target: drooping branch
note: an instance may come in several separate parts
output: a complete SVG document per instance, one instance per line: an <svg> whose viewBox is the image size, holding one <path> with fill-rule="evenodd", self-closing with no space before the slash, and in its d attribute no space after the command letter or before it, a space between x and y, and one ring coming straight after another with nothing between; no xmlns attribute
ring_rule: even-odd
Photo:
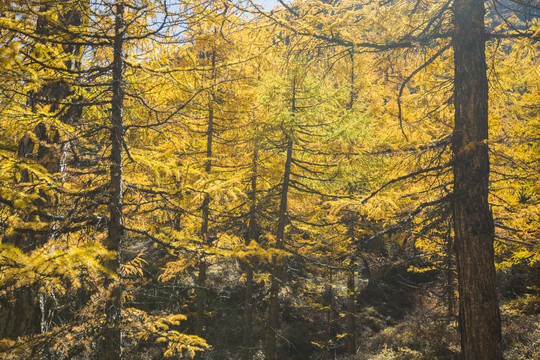
<svg viewBox="0 0 540 360"><path fill-rule="evenodd" d="M397 99L398 111L398 117L401 130L404 137L408 142L408 138L403 128L402 109L401 99L405 88L410 81L411 81L414 76L431 64L449 49L451 48L452 44L451 42L444 46L440 49L419 67L414 70L403 82L400 87Z"/></svg>

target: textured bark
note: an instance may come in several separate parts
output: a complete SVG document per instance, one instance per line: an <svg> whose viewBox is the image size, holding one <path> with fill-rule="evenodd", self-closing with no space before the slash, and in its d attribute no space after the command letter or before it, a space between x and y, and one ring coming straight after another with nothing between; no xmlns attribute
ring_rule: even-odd
<svg viewBox="0 0 540 360"><path fill-rule="evenodd" d="M454 20L455 32L454 36L455 94L455 126L452 142L454 157L454 219L455 241L459 282L459 313L462 355L465 360L502 360L500 315L498 305L494 261L494 226L492 213L488 202L489 184L488 125L488 84L486 72L484 21L484 0L455 0L454 5Z"/></svg>
<svg viewBox="0 0 540 360"><path fill-rule="evenodd" d="M40 310L35 289L31 287L26 287L19 290L9 298L5 297L0 298L0 338L15 338L22 336L38 333L40 330Z"/></svg>
<svg viewBox="0 0 540 360"><path fill-rule="evenodd" d="M454 314L454 290L455 292L454 283L454 271L453 267L454 251L453 241L451 231L449 226L446 241L446 294L447 312L448 320L452 321Z"/></svg>
<svg viewBox="0 0 540 360"><path fill-rule="evenodd" d="M276 342L279 323L279 301L278 296L280 287L281 269L282 267L279 260L275 256L272 263L273 269L271 280L269 310L269 322L267 327L266 346L266 358L269 360L277 360L277 355ZM284 170L279 211L278 216L278 226L276 234L276 249L282 249L287 218L288 201L291 171L293 148L293 140L290 134L287 134L286 158ZM294 77L293 82L291 108L293 115L296 113L296 80Z"/></svg>
<svg viewBox="0 0 540 360"><path fill-rule="evenodd" d="M123 53L124 39L124 4L121 0L116 3L115 28L115 34L113 46L111 117L111 144L110 167L110 191L108 237L105 244L108 250L115 251L118 256L107 263L108 270L115 274L119 274L121 259L121 247L124 234L123 223L123 155L124 132L123 115L124 89L123 69L124 57ZM111 293L106 305L107 327L104 337L104 353L101 358L105 360L119 360L122 356L122 334L121 330L122 308L122 287L120 279L115 279L110 285Z"/></svg>

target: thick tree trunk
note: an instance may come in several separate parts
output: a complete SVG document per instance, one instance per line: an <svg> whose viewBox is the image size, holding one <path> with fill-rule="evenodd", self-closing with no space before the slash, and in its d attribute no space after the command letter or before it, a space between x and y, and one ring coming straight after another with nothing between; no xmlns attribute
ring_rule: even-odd
<svg viewBox="0 0 540 360"><path fill-rule="evenodd" d="M124 3L120 0L116 5L115 28L115 36L113 45L112 82L111 117L111 145L110 168L110 192L108 237L105 244L108 249L116 252L117 257L107 263L108 270L115 274L119 274L121 259L121 249L124 232L123 227L123 146L124 139L123 108L124 94L123 73L124 19ZM104 335L104 352L101 359L108 360L119 360L122 356L122 333L121 329L122 311L122 289L121 280L119 277L110 284L111 293L106 305L107 325L107 330Z"/></svg>
<svg viewBox="0 0 540 360"><path fill-rule="evenodd" d="M0 338L10 338L15 339L18 337L32 334L39 333L40 329L40 311L35 288L31 287L25 287L20 289L14 294L10 295L10 298L6 297L0 298Z"/></svg>
<svg viewBox="0 0 540 360"><path fill-rule="evenodd" d="M455 127L452 142L454 157L454 223L459 285L459 314L461 337L462 355L465 360L502 360L500 315L498 305L494 261L494 227L493 218L488 201L489 185L488 124L488 84L486 72L484 23L484 0L455 0L454 5L454 35L455 95Z"/></svg>

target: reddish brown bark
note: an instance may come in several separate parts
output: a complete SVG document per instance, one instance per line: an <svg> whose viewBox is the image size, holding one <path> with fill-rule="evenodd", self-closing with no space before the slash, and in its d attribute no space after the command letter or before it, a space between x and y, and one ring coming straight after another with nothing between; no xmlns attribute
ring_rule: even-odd
<svg viewBox="0 0 540 360"><path fill-rule="evenodd" d="M454 157L454 219L455 241L459 282L459 303L462 356L466 360L495 360L502 359L500 318L497 294L494 261L494 225L492 213L488 201L489 188L488 123L488 82L486 72L484 23L484 0L455 0L454 5L454 20L455 32L453 45L454 49L455 81L455 126L452 142Z"/></svg>

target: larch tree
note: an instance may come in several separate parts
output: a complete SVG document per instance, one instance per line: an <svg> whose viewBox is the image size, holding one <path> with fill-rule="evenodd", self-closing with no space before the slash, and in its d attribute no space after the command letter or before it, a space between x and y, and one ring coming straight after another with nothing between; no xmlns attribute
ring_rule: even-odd
<svg viewBox="0 0 540 360"><path fill-rule="evenodd" d="M422 44L437 44L437 39L452 38L451 46L454 52L454 125L452 139L453 161L453 180L452 203L460 297L460 324L463 356L467 359L491 358L498 359L502 358L500 321L493 254L494 224L489 202L488 109L488 86L485 53L485 10L483 1L454 1L452 5L452 28L449 29L446 15L450 9L450 2L436 3L432 10L418 3L405 1L391 4L381 4L378 9L385 19L394 16L408 16L408 21L403 22L403 26L389 32L386 24L372 29L380 29L363 34L345 29L339 21L318 21L313 17L299 18L298 9L286 6L291 20L283 26L296 29L296 33L325 40L329 43L347 45L382 51L418 46ZM447 51L450 45L445 45L407 78L405 83ZM363 13L361 8L357 13L348 9L352 23L359 21ZM306 13L314 13L318 10L310 9ZM401 107L398 120L402 122ZM403 95L403 86L398 96Z"/></svg>
<svg viewBox="0 0 540 360"><path fill-rule="evenodd" d="M18 168L20 174L13 176L20 185L12 188L24 191L34 199L25 200L25 215L13 213L14 217L20 216L25 226L15 226L4 236L3 245L11 244L29 254L58 237L53 229L58 225L55 218L61 211L64 199L60 200L54 189L66 176L66 161L71 143L65 131L76 126L82 114L71 80L80 70L82 44L78 44L66 28L81 26L85 3L76 1L57 4L46 2L28 2L22 1L11 3L3 10L5 15L2 19L2 32L12 41L14 61L6 70L7 79L16 80L12 77L16 72L23 86L6 86L5 91L16 101L26 100L27 111L23 108L20 123L14 123L9 113L4 113L5 129L10 135L24 135L18 142L17 155L20 159L20 166L6 159L4 171L5 176ZM26 289L21 288L16 291L17 299L3 307L7 314L2 314L3 321L2 336L15 337L49 331L56 317L54 306L58 301L53 287L44 290L38 282ZM48 190L42 187L33 197L31 188L44 180L47 176ZM31 171L26 165L27 161L36 164ZM64 27L56 26L59 21L64 22ZM4 196L12 199L13 193ZM40 222L39 229L35 226Z"/></svg>
<svg viewBox="0 0 540 360"><path fill-rule="evenodd" d="M331 257L328 242L320 240L324 237L325 207L330 200L346 196L336 191L334 183L342 155L335 156L333 151L339 149L345 137L342 127L348 120L346 104L349 99L349 91L335 88L334 78L325 75L323 63L333 55L326 55L309 44L292 37L278 44L272 66L283 66L281 78L268 79L262 76L265 90L260 98L261 116L259 127L261 137L259 157L268 161L261 163L260 182L274 184L268 200L273 202L267 206L261 240L274 253L269 271L268 310L265 351L270 358L279 357L282 351L277 340L281 327L280 290L298 286L309 273L316 276L332 272L322 259L326 256ZM331 324L333 292L330 285L326 283L326 291L317 289L315 296L323 308L326 303L327 324ZM329 339L317 339L317 343L330 343ZM316 288L321 284L316 283L304 286ZM302 294L308 302L311 295ZM332 331L326 331L326 338L330 337ZM291 270L301 266L304 270ZM270 157L270 153L280 155ZM266 224L272 218L273 222Z"/></svg>
<svg viewBox="0 0 540 360"><path fill-rule="evenodd" d="M388 303L394 289L408 298L393 302L392 311L414 319L417 307L433 303L427 325L460 332L464 359L502 358L501 327L495 271L500 270L504 294L522 295L503 307L533 312L538 303L539 220L538 153L538 6L536 1L402 0L388 2L311 0L286 2L268 12L249 0L167 1L120 0L84 1L20 0L0 3L0 35L6 44L0 50L0 350L5 358L140 358L195 357L198 352L210 350L200 357L249 359L262 353L268 359L354 355L369 340L369 329L405 319L393 328L401 332L409 318L385 317L373 327L369 323L374 302ZM412 279L423 278L429 291L411 290ZM383 353L401 352L405 337L388 340L396 347ZM459 300L459 330L454 325L454 301ZM507 284L519 272L522 282ZM436 357L432 350L409 348Z"/></svg>
<svg viewBox="0 0 540 360"><path fill-rule="evenodd" d="M487 68L485 56L484 20L485 10L483 1L458 1L454 1L454 95L455 121L452 139L454 179L453 204L455 241L459 282L459 306L460 328L462 339L462 351L464 359L503 359L500 318L494 260L494 222L488 199L489 193L489 178L490 172L488 150L488 91Z"/></svg>
<svg viewBox="0 0 540 360"><path fill-rule="evenodd" d="M130 274L142 272L140 256L120 262L123 249L139 239L133 237L123 245L124 231L134 213L131 208L126 221L125 188L134 173L125 168L125 158L133 159L130 152L130 135L141 127L134 120L141 107L156 108L160 104L144 102L151 98L151 89L142 96L136 93L136 81L141 72L150 70L141 66L140 59L148 55L148 44L156 41L165 44L170 37L168 31L178 25L166 3L106 2L88 4L74 1L59 4L47 3L18 2L6 9L6 16L2 17L2 31L13 36L16 69L26 76L18 79L21 90L14 86L9 89L21 105L27 95L32 108L22 113L27 121L18 123L10 117L13 107L6 112L2 124L12 137L28 131L23 147L33 154L19 161L7 150L2 165L2 177L6 179L22 179L20 186L8 185L2 192L2 214L10 215L2 221L5 239L17 233L28 232L47 236L47 240L29 253L6 241L2 241L2 294L7 296L31 285L56 300L50 310L41 303L41 311L52 326L40 328L42 334L3 343L2 350L17 355L46 354L60 358L95 352L104 357L119 359L126 341L121 336L123 332L129 333L129 340L153 337L167 332L164 352L168 357L185 350L191 352L205 348L206 344L200 338L190 337L170 329L185 317L176 314L152 317L136 309L127 309L125 317L122 308L124 300L122 284ZM42 124L44 138L40 135L33 136L31 124ZM30 143L37 144L37 152L46 155L43 161L36 160ZM146 128L158 128L162 123L148 121ZM50 198L55 205L45 208L41 205ZM17 309L20 314L31 317L32 311ZM130 116L127 122L124 112L126 102ZM72 333L71 341L63 341L66 333ZM141 317L147 318L144 324L138 322ZM20 193L25 188L37 190Z"/></svg>
<svg viewBox="0 0 540 360"><path fill-rule="evenodd" d="M124 126L123 110L124 106L124 52L125 30L124 17L125 5L122 0L118 0L114 5L114 35L112 43L113 58L111 65L112 70L111 99L111 117L110 136L111 144L110 163L109 216L108 232L105 244L107 249L116 253L116 258L111 260L107 265L108 270L114 274L118 274L122 261L121 249L124 235L123 222L123 204L124 200L123 189L124 185L123 172ZM105 344L103 348L105 360L118 360L122 358L122 285L118 280L113 282L109 299L107 300L106 309L107 321L109 329L104 334Z"/></svg>

